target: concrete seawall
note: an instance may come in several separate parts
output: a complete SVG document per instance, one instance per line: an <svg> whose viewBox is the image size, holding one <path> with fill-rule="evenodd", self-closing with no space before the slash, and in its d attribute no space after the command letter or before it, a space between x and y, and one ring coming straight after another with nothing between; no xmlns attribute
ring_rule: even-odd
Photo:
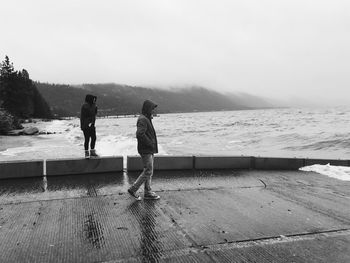
<svg viewBox="0 0 350 263"><path fill-rule="evenodd" d="M155 155L154 170L189 170L194 169L198 170L229 169L246 169L269 170L297 170L302 167L317 164L328 164L340 166L350 166L350 160L315 159L299 158L280 158L264 157L242 156L165 156ZM88 160L80 158L76 159L60 159L21 161L14 161L0 162L0 178L39 177L46 176L97 173L118 172L125 170L130 171L139 171L143 169L140 156L127 156L127 164L125 168L123 166L123 156L112 156Z"/></svg>
<svg viewBox="0 0 350 263"><path fill-rule="evenodd" d="M254 157L247 156L249 157L239 156L195 156L194 159L194 169L202 170L211 169L251 169L252 167L252 158Z"/></svg>
<svg viewBox="0 0 350 263"><path fill-rule="evenodd" d="M34 177L38 177L43 176L44 163L43 160L32 160L30 161L12 161L0 162L0 179L7 178L13 178Z"/></svg>
<svg viewBox="0 0 350 263"><path fill-rule="evenodd" d="M154 166L154 170L183 170L194 169L198 170L229 169L246 169L269 170L297 170L302 167L317 164L328 164L338 166L350 166L350 160L344 160L320 159L296 158L259 157L247 156L155 156ZM138 171L143 169L141 158L138 156L127 156L127 171Z"/></svg>
<svg viewBox="0 0 350 263"><path fill-rule="evenodd" d="M297 170L302 167L305 166L305 159L293 158L270 158L258 157L254 157L252 160L252 168L260 170Z"/></svg>
<svg viewBox="0 0 350 263"><path fill-rule="evenodd" d="M193 163L194 157L192 156L158 156L156 155L154 159L154 169L157 170L187 170L195 168ZM141 156L127 156L127 170L130 171L138 171L143 169L142 161L140 157Z"/></svg>

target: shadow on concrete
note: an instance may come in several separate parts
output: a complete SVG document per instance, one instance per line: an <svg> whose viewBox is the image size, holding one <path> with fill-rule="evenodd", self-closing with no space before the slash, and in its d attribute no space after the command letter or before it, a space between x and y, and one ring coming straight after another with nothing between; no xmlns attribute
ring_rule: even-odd
<svg viewBox="0 0 350 263"><path fill-rule="evenodd" d="M15 196L15 195L39 193L43 191L44 191L43 181L43 177L33 177L31 178L23 178L5 179L1 179L0 184L0 197L6 196L9 195Z"/></svg>
<svg viewBox="0 0 350 263"><path fill-rule="evenodd" d="M79 189L85 190L87 196L97 196L99 190L107 187L116 189L123 188L125 181L125 175L121 172L115 172L111 173L91 174L72 175L58 176L53 176L47 177L47 191L51 191L53 192L62 190L67 191Z"/></svg>

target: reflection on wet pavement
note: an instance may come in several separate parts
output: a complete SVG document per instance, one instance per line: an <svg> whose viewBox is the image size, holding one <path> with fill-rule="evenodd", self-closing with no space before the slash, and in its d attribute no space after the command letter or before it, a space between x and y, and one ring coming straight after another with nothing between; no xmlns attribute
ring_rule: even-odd
<svg viewBox="0 0 350 263"><path fill-rule="evenodd" d="M95 213L92 213L88 215L87 216L83 226L83 230L85 234L86 239L95 247L99 249L103 247L105 243L104 238L103 231L104 231L102 226L101 225L95 217Z"/></svg>
<svg viewBox="0 0 350 263"><path fill-rule="evenodd" d="M134 217L138 223L139 228L140 232L140 247L142 258L142 262L157 262L161 255L161 251L164 251L162 243L158 239L158 235L157 226L158 224L156 219L159 215L157 214L156 207L157 200L148 200L143 202L133 202L128 206L128 210Z"/></svg>
<svg viewBox="0 0 350 263"><path fill-rule="evenodd" d="M107 194L111 194L122 191L126 188L124 184L125 179L123 173L106 173L102 174L93 174L75 175L42 177L15 179L7 179L1 180L0 189L0 203L9 203L28 202L42 200L46 200L68 198L72 198L88 196L94 196Z"/></svg>

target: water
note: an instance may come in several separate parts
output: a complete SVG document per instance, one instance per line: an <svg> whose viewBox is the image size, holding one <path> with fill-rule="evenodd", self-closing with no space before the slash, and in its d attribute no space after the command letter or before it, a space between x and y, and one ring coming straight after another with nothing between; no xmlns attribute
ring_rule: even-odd
<svg viewBox="0 0 350 263"><path fill-rule="evenodd" d="M288 157L346 158L350 157L350 137L348 131L350 119L350 109L309 110L295 109L276 109L268 110L241 111L163 115L159 120L155 118L154 122L159 134L159 140L165 151L170 154L180 154L229 155L277 156Z"/></svg>
<svg viewBox="0 0 350 263"><path fill-rule="evenodd" d="M350 108L335 108L331 109L276 109L241 111L211 112L168 114L161 114L153 119L154 126L157 132L160 154L175 155L241 155L275 157L298 157L344 159L350 159L350 135L348 131L350 126ZM0 141L5 145L11 144L10 148L0 150L0 159L62 158L76 156L82 157L83 135L79 127L79 119L56 121L48 123L39 123L35 124L39 129L58 133L51 135L42 135L25 138L26 143L14 147L14 143L8 143L12 140L16 140L16 137L0 137ZM101 156L115 155L137 155L135 134L136 128L136 118L112 118L100 118L96 121L97 137L96 149Z"/></svg>
<svg viewBox="0 0 350 263"><path fill-rule="evenodd" d="M153 120L154 126L157 132L159 147L159 154L168 155L220 155L276 157L318 158L339 159L350 159L350 108L334 108L330 109L276 109L241 111L187 113L175 114L162 114ZM0 136L0 161L83 157L83 135L79 126L79 119L45 122L39 122L35 124L40 130L57 133L48 135L10 137ZM96 121L97 133L97 140L96 149L101 156L132 155L137 155L137 147L135 135L136 127L136 118L100 118ZM302 168L306 171L313 171L342 180L350 180L350 170L346 167L339 167L318 165Z"/></svg>

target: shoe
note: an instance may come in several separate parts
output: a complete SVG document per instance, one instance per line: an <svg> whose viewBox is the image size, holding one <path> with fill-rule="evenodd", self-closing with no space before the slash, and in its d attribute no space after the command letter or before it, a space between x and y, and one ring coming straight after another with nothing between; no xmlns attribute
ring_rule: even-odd
<svg viewBox="0 0 350 263"><path fill-rule="evenodd" d="M93 158L97 158L100 156L96 154L96 150L95 149L91 149L90 152L90 157Z"/></svg>
<svg viewBox="0 0 350 263"><path fill-rule="evenodd" d="M128 189L128 193L138 201L142 200L141 199L141 197L140 196L136 194L136 192L131 191L133 190Z"/></svg>
<svg viewBox="0 0 350 263"><path fill-rule="evenodd" d="M89 151L87 150L85 150L85 159L89 159L90 157Z"/></svg>
<svg viewBox="0 0 350 263"><path fill-rule="evenodd" d="M161 198L160 197L159 195L158 195L154 192L148 192L150 193L145 193L144 195L144 199L156 200Z"/></svg>

